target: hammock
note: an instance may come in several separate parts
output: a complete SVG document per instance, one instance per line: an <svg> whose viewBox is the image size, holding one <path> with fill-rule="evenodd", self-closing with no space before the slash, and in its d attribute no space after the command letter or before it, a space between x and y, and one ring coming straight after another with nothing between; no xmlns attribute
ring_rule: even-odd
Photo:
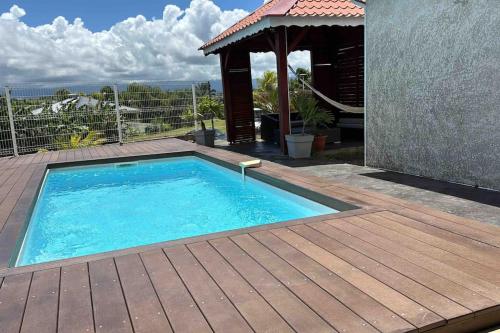
<svg viewBox="0 0 500 333"><path fill-rule="evenodd" d="M343 104L335 101L323 94L301 78L300 77L292 67L288 64L288 66L291 72L298 78L300 82L306 86L315 94L331 105L345 112L354 113L364 113L364 107L354 107Z"/></svg>

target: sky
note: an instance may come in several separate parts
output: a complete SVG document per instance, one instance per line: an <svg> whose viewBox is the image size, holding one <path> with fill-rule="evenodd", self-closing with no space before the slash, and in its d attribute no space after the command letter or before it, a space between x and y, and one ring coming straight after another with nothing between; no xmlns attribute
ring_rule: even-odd
<svg viewBox="0 0 500 333"><path fill-rule="evenodd" d="M228 0L85 0L1 0L0 5L0 84L31 82L73 82L84 83L107 82L122 82L134 80L212 80L221 77L218 56L205 57L198 49L204 42L215 36L262 4L263 0L232 1ZM275 69L274 55L268 53L252 55L252 75L260 76L265 69ZM291 54L290 61L295 67L307 66L308 56L305 52Z"/></svg>
<svg viewBox="0 0 500 333"><path fill-rule="evenodd" d="M169 1L161 0L55 0L2 0L0 3L0 13L7 12L13 5L17 5L26 11L23 21L30 26L34 26L51 23L56 16L64 16L69 22L79 17L85 22L85 26L94 32L106 30L116 23L138 15L142 15L148 19L157 18L161 17L164 7L168 4L176 5L181 8L185 8L189 6L190 0L173 0ZM251 12L261 4L263 0L215 0L215 4L223 10L229 10L238 8Z"/></svg>

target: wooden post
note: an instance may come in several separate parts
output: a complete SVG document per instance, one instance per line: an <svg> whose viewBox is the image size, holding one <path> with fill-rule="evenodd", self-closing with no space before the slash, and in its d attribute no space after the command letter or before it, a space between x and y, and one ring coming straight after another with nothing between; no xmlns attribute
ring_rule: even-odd
<svg viewBox="0 0 500 333"><path fill-rule="evenodd" d="M224 108L227 140L230 144L234 142L234 138L232 122L232 113L231 92L229 79L227 69L230 53L229 51L223 50L220 54L220 59L221 75L223 90Z"/></svg>
<svg viewBox="0 0 500 333"><path fill-rule="evenodd" d="M286 27L278 27L275 32L275 44L276 48L275 51L277 63L278 96L280 120L279 124L280 128L280 143L281 151L286 154L287 150L286 144L285 135L290 134L290 119L289 96L287 57L288 52L287 47L287 34Z"/></svg>

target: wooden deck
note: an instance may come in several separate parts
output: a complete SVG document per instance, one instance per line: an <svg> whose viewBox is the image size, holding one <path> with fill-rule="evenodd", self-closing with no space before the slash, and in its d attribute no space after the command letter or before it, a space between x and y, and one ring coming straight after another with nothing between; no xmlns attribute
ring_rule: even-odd
<svg viewBox="0 0 500 333"><path fill-rule="evenodd" d="M0 332L253 332L469 332L500 323L500 229L389 197L303 174L289 168L264 161L258 172L356 205L362 208L337 214L221 233L121 251L20 268L7 268L8 262L44 173L47 164L184 151L196 151L234 164L248 157L229 152L196 146L179 140L160 140L121 146L114 145L71 151L50 152L0 160Z"/></svg>

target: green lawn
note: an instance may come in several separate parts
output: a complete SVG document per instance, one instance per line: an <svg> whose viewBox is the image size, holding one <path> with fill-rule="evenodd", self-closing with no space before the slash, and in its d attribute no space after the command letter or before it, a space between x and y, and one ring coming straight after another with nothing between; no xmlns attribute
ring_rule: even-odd
<svg viewBox="0 0 500 333"><path fill-rule="evenodd" d="M126 137L124 137L124 141L139 141L146 140L163 138L168 137L176 137L183 136L190 132L195 130L195 126L186 126L188 127L183 127L175 129L164 131L157 133L143 133ZM222 133L226 133L225 120L221 119L214 119L214 128ZM204 121L209 130L211 127L211 121ZM201 125L197 126L200 130Z"/></svg>

